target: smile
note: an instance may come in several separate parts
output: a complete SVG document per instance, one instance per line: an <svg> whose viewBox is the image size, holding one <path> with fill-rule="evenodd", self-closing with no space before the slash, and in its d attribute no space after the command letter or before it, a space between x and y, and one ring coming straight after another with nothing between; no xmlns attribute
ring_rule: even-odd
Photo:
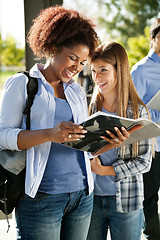
<svg viewBox="0 0 160 240"><path fill-rule="evenodd" d="M97 84L100 88L103 87L107 84L107 82L105 83L99 83Z"/></svg>
<svg viewBox="0 0 160 240"><path fill-rule="evenodd" d="M72 78L77 72L70 72L69 70L65 69L65 72L68 78Z"/></svg>

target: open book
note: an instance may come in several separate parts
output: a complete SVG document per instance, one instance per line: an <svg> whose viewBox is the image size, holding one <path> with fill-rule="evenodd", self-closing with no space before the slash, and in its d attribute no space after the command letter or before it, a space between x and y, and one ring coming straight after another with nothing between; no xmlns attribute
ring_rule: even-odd
<svg viewBox="0 0 160 240"><path fill-rule="evenodd" d="M145 139L153 138L159 136L160 136L160 127L156 124L150 120L142 118L138 119L132 119L120 117L110 114L99 111L89 117L82 123L81 124L87 131L84 138L77 141L69 142L65 142L64 145L73 148L84 151L92 152L96 152L97 151L107 144L107 141L101 138L101 136L111 137L106 133L106 129L110 131L116 135L114 128L114 127L118 127L119 129L123 126L128 130L137 125L142 125L143 127L133 132L130 136L121 146L125 146L126 145L131 144L137 141L141 141Z"/></svg>
<svg viewBox="0 0 160 240"><path fill-rule="evenodd" d="M158 110L156 111L160 111L160 88L156 93L147 104L147 107L153 109Z"/></svg>

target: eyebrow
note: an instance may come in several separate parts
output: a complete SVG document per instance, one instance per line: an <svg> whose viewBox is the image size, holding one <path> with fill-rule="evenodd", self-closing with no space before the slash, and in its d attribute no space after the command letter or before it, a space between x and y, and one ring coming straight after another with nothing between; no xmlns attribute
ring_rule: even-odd
<svg viewBox="0 0 160 240"><path fill-rule="evenodd" d="M103 65L98 68L106 68L106 66L103 66Z"/></svg>
<svg viewBox="0 0 160 240"><path fill-rule="evenodd" d="M108 68L105 66L101 66L98 68ZM95 67L90 67L93 69Z"/></svg>

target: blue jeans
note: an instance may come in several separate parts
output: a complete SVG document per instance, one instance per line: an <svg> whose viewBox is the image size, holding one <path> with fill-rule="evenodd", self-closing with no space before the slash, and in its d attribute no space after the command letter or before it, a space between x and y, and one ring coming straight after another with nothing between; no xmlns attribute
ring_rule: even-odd
<svg viewBox="0 0 160 240"><path fill-rule="evenodd" d="M107 235L108 229L110 229L111 239L114 240L140 240L141 238L141 234L143 222L143 210L138 210L127 213L124 213L116 212L116 200L114 196L109 196L103 197L99 196L95 196L94 199L93 211L91 221L91 223L87 240L105 240L107 239Z"/></svg>
<svg viewBox="0 0 160 240"><path fill-rule="evenodd" d="M87 236L91 217L93 205L93 193L88 196L88 190L83 190L71 193L56 194L50 195L43 193L38 193L34 199L25 194L22 197L16 209L17 235L17 239L26 240L85 240Z"/></svg>

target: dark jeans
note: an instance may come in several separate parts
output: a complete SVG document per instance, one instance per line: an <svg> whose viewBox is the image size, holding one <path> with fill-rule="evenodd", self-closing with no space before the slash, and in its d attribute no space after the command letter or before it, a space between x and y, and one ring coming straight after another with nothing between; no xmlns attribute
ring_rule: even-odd
<svg viewBox="0 0 160 240"><path fill-rule="evenodd" d="M160 224L158 214L158 193L160 185L160 152L156 152L155 156L156 157L152 159L152 163L150 171L146 173L143 175L144 183L144 204L143 202L144 208L145 223L144 226L144 235L145 233L147 239L152 240L160 240Z"/></svg>
<svg viewBox="0 0 160 240"><path fill-rule="evenodd" d="M92 212L93 204L93 193L89 195L87 190L88 189L70 193L54 194L37 193L35 198L32 198L25 194L22 197L16 209L17 235L17 239L26 240L85 240L87 236Z"/></svg>

